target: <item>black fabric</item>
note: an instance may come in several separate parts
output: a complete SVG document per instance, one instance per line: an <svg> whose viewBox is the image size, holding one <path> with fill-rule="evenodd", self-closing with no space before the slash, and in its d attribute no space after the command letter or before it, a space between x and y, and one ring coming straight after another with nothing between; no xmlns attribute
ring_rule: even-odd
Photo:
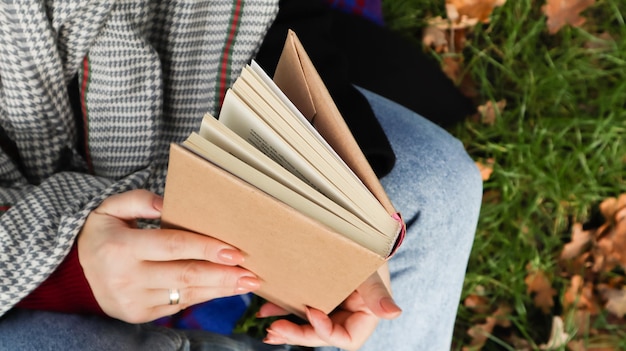
<svg viewBox="0 0 626 351"><path fill-rule="evenodd" d="M427 54L422 47L402 36L384 27L380 27L372 22L356 16L335 12L333 16L333 36L336 46L341 48L350 63L346 67L350 81L400 104L414 111L437 124L444 127L450 127L476 112L473 101L463 95L450 79L444 74L438 62Z"/></svg>
<svg viewBox="0 0 626 351"><path fill-rule="evenodd" d="M418 46L398 34L361 17L330 8L321 0L281 0L278 16L269 31L255 59L269 74L273 75L288 29L294 30L303 44L347 123L375 172L380 177L388 173L393 167L395 156L383 131L366 100L353 84L363 87L400 104L443 126L448 126L461 120L474 111L471 101L463 96L442 72L437 63L428 58Z"/></svg>
<svg viewBox="0 0 626 351"><path fill-rule="evenodd" d="M22 174L26 174L25 171L25 167L19 153L16 143L12 141L9 137L8 133L6 132L2 126L0 126L0 148L11 160L17 168Z"/></svg>
<svg viewBox="0 0 626 351"><path fill-rule="evenodd" d="M336 48L332 38L332 13L326 5L316 0L296 0L292 1L281 1L278 16L268 33L255 60L272 76L285 41L288 28L295 31L310 57L339 109L375 172L380 177L388 173L391 169L395 161L395 156L383 131L364 96L353 86L345 68L348 63L340 50Z"/></svg>
<svg viewBox="0 0 626 351"><path fill-rule="evenodd" d="M80 95L78 75L75 75L70 81L68 85L68 93L71 106L74 113L74 118L76 125L76 130L78 130L77 136L76 149L85 160L87 159L86 150L85 136L84 129L84 117L82 112L82 108Z"/></svg>

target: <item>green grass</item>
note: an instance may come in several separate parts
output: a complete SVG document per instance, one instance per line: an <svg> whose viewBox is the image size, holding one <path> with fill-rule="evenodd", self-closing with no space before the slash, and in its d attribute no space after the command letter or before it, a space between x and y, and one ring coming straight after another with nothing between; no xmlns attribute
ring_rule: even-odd
<svg viewBox="0 0 626 351"><path fill-rule="evenodd" d="M478 87L477 104L505 99L508 105L492 126L469 121L449 130L463 142L474 159L493 158L495 162L493 174L485 184L485 197L475 241L464 286L464 297L481 286L494 306L503 302L512 307L511 317L516 335L536 346L548 337L551 317L535 309L524 282L527 263L553 274L554 286L559 292L553 314L560 314L558 299L566 282L557 276L556 259L564 243L569 241L571 223L589 221L594 206L604 198L626 192L624 180L626 156L626 26L622 13L626 13L626 3L622 0L598 0L594 6L583 13L588 22L581 28L565 27L555 35L548 34L545 16L540 12L543 1L509 0L504 6L495 10L490 23L476 28L463 52L466 70ZM443 0L384 0L384 12L391 27L417 39L427 17L444 15ZM469 341L466 330L481 319L460 303L454 342L458 349ZM494 337L483 349L514 349L505 342ZM608 32L613 40L607 41L596 38L600 32ZM609 322L599 319L599 328L612 328ZM600 44L598 48L589 48L589 42ZM618 332L625 340L626 332ZM443 57L433 54L435 60Z"/></svg>

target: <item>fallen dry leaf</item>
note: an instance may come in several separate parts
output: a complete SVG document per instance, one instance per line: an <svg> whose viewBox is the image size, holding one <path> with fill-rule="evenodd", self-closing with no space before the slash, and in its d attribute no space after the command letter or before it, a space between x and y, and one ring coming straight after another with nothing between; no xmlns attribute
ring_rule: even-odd
<svg viewBox="0 0 626 351"><path fill-rule="evenodd" d="M492 158L488 158L490 159L479 161L475 161L475 163L479 170L483 181L486 181L490 179L491 175L493 172L493 166L495 162L496 161Z"/></svg>
<svg viewBox="0 0 626 351"><path fill-rule="evenodd" d="M481 314L487 314L490 308L489 299L483 296L474 294L470 294L465 298L464 302L464 306L472 310L476 313Z"/></svg>
<svg viewBox="0 0 626 351"><path fill-rule="evenodd" d="M626 265L626 193L618 197L605 199L599 206L605 222L583 230L582 224L575 224L572 229L572 238L570 243L566 244L561 253L562 259L558 262L561 268L560 277L570 280L562 296L563 318L567 317L577 332L567 344L568 351L606 351L623 350L623 342L620 335L615 335L614 330L626 327L626 275L623 270ZM611 327L600 327L597 322L600 318Z"/></svg>
<svg viewBox="0 0 626 351"><path fill-rule="evenodd" d="M572 228L572 238L570 242L564 245L563 249L560 256L560 260L570 260L581 255L585 251L586 251L591 242L593 236L591 231L583 230L583 227L581 223L575 223Z"/></svg>
<svg viewBox="0 0 626 351"><path fill-rule="evenodd" d="M604 298L607 300L606 309L618 317L623 318L626 314L626 287L619 290L615 289L603 289L601 292Z"/></svg>
<svg viewBox="0 0 626 351"><path fill-rule="evenodd" d="M593 256L593 265L592 270L595 272L608 272L619 266L626 270L626 195L623 194L617 198L609 198L603 201L600 205L600 209L604 217L606 222L595 231L595 241L592 247L591 252Z"/></svg>
<svg viewBox="0 0 626 351"><path fill-rule="evenodd" d="M428 20L429 26L423 31L422 40L425 48L429 48L442 55L441 68L448 78L452 80L462 94L469 98L475 98L478 94L475 84L470 75L465 73L462 53L467 41L467 36L477 21L469 21L455 22L439 17Z"/></svg>
<svg viewBox="0 0 626 351"><path fill-rule="evenodd" d="M586 349L585 344L583 340L573 340L569 342L568 342L567 346L569 351L586 351Z"/></svg>
<svg viewBox="0 0 626 351"><path fill-rule="evenodd" d="M533 300L536 307L540 308L544 314L548 314L554 305L553 297L557 294L556 290L552 288L551 282L543 271L530 269L530 272L525 279L525 281L527 288L527 293L534 294Z"/></svg>
<svg viewBox="0 0 626 351"><path fill-rule="evenodd" d="M574 275L570 280L570 284L564 295L564 299L563 303L565 308L572 306L577 307L583 304L580 300L581 290L584 282L582 276L578 275Z"/></svg>
<svg viewBox="0 0 626 351"><path fill-rule="evenodd" d="M462 21L452 21L439 16L429 20L428 25L423 32L422 37L422 41L427 48L429 47L440 53L461 53L465 47L467 40L467 36L478 22L465 19Z"/></svg>
<svg viewBox="0 0 626 351"><path fill-rule="evenodd" d="M618 208L618 202L617 198L613 197L610 197L605 199L600 203L599 208L606 222L611 222Z"/></svg>
<svg viewBox="0 0 626 351"><path fill-rule="evenodd" d="M585 341L583 340L571 340L567 345L569 351L618 351L617 349L611 346L603 347L592 347L594 346L589 347L585 345Z"/></svg>
<svg viewBox="0 0 626 351"><path fill-rule="evenodd" d="M511 308L505 305L500 305L496 311L490 316L486 318L485 323L476 325L468 329L467 333L472 339L469 346L463 346L462 351L479 350L485 343L495 327L499 326L507 328L511 326L511 323L508 317L511 312Z"/></svg>
<svg viewBox="0 0 626 351"><path fill-rule="evenodd" d="M487 125L492 125L495 123L497 116L499 116L506 107L506 100L502 99L494 104L491 100L480 106L478 106L477 110L478 112L472 117L473 121L481 123Z"/></svg>
<svg viewBox="0 0 626 351"><path fill-rule="evenodd" d="M623 351L623 349L619 346L622 342L619 335L598 335L589 338L586 340L576 340L570 341L567 345L569 351Z"/></svg>
<svg viewBox="0 0 626 351"><path fill-rule="evenodd" d="M564 25L570 25L576 27L580 26L585 22L585 18L580 16L580 13L595 3L595 0L547 0L546 4L542 8L542 10L547 17L547 25L550 34L556 34Z"/></svg>
<svg viewBox="0 0 626 351"><path fill-rule="evenodd" d="M443 29L432 25L428 25L424 30L422 36L422 43L425 45L423 46L432 48L435 52L440 53L444 53L448 52L448 39L446 34Z"/></svg>
<svg viewBox="0 0 626 351"><path fill-rule="evenodd" d="M571 277L570 284L563 296L563 307L567 309L571 307L580 310L588 312L593 315L599 314L599 309L594 291L594 285L590 282L584 282L583 277L579 275L575 275Z"/></svg>
<svg viewBox="0 0 626 351"><path fill-rule="evenodd" d="M504 5L506 0L446 0L446 10L448 18L452 20L461 20L462 18L475 19L481 22L485 23L489 21L489 18L496 7Z"/></svg>
<svg viewBox="0 0 626 351"><path fill-rule="evenodd" d="M622 269L626 271L626 221L623 217L617 221L613 233L612 237L613 243L613 258L620 264ZM624 212L623 210L618 212L618 215Z"/></svg>
<svg viewBox="0 0 626 351"><path fill-rule="evenodd" d="M461 56L457 55L446 55L442 61L442 69L446 76L452 80L453 82L457 83L461 80L462 64L463 60Z"/></svg>

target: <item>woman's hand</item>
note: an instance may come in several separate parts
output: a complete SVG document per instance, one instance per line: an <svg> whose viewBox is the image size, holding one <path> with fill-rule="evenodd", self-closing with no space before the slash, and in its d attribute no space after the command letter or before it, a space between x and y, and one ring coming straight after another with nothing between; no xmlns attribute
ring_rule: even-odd
<svg viewBox="0 0 626 351"><path fill-rule="evenodd" d="M236 265L243 263L243 256L236 248L210 237L181 230L159 229L136 229L135 219L157 219L161 216L162 198L146 190L135 190L109 197L89 215L78 238L78 248L79 260L96 299L102 309L107 315L132 323L142 323L175 313L189 306L215 298L245 293L255 290L259 287L261 281L250 272ZM180 304L170 304L170 289L177 289L180 293Z"/></svg>
<svg viewBox="0 0 626 351"><path fill-rule="evenodd" d="M396 305L380 275L376 273L371 276L354 292L329 316L318 310L311 308L307 308L307 318L310 325L300 325L284 320L279 320L271 324L264 342L271 344L288 344L315 347L322 346L333 346L349 350L355 350L361 347L373 332L380 318L391 319L398 317L401 313L401 309ZM284 315L286 311L270 302L261 307L257 316L262 317Z"/></svg>

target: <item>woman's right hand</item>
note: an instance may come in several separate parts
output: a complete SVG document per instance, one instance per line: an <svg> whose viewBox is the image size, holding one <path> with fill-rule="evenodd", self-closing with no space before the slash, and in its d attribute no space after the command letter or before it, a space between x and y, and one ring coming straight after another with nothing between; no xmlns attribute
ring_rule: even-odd
<svg viewBox="0 0 626 351"><path fill-rule="evenodd" d="M260 285L260 280L252 273L238 266L244 259L242 253L235 248L214 238L182 230L164 229L137 229L135 219L160 219L163 198L146 190L135 190L109 197L89 215L78 238L78 249L79 259L87 280L99 305L107 315L131 323L142 323L175 313L189 306L216 298L245 293L256 290ZM177 289L180 293L180 303L170 305L170 289Z"/></svg>

